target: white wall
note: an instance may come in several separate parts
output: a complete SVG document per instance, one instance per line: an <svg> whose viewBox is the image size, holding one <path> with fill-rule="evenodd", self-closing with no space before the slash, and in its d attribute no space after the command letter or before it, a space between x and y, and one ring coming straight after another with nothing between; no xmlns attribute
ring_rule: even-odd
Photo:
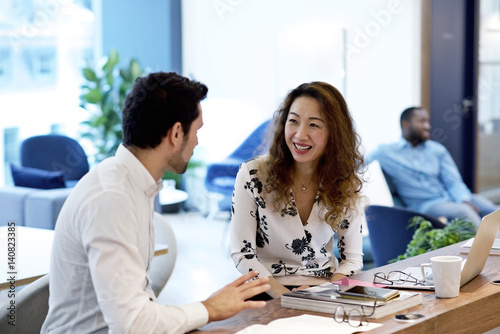
<svg viewBox="0 0 500 334"><path fill-rule="evenodd" d="M403 108L420 103L420 1L408 0L355 0L351 1L333 0L209 0L183 0L183 74L204 82L209 88L209 97L203 104L205 125L199 133L200 147L198 151L208 156L208 160L217 160L226 156L261 122L270 117L288 90L303 82L317 80L329 81L343 92L355 120L367 152L381 143L395 140L400 137L399 116ZM287 44L287 37L296 34L296 46ZM289 85L285 90L284 83Z"/></svg>

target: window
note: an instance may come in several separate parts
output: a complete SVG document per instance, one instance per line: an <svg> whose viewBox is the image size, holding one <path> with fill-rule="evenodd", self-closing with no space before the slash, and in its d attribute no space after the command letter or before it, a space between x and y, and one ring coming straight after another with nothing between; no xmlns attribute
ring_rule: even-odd
<svg viewBox="0 0 500 334"><path fill-rule="evenodd" d="M10 184L10 162L15 161L19 148L18 143L31 136L49 133L55 131L77 138L79 125L88 115L81 110L79 98L83 81L81 71L87 59L92 60L95 48L98 26L94 10L100 8L100 0L73 0L57 1L35 0L22 1L16 0L0 0L0 108L1 114L0 133L0 185ZM59 124L55 129L51 124Z"/></svg>
<svg viewBox="0 0 500 334"><path fill-rule="evenodd" d="M493 190L493 188L500 189L500 171L498 167L500 164L500 157L497 153L497 147L500 140L500 29L500 0L482 0L480 3L480 24L479 57L478 104L479 142L479 148L478 189L481 191Z"/></svg>
<svg viewBox="0 0 500 334"><path fill-rule="evenodd" d="M43 81L41 82L50 83L55 82L57 78L56 71L56 52L53 50L46 51L37 51L33 52L31 57L32 67L32 75L34 80L38 82Z"/></svg>
<svg viewBox="0 0 500 334"><path fill-rule="evenodd" d="M19 164L20 157L19 156L20 147L19 140L19 127L13 127L11 128L5 128L4 131L4 174L5 180L9 180L5 183L9 184L12 182L10 166L12 163Z"/></svg>
<svg viewBox="0 0 500 334"><path fill-rule="evenodd" d="M12 78L12 59L10 50L6 49L0 49L0 85L8 84L11 80Z"/></svg>

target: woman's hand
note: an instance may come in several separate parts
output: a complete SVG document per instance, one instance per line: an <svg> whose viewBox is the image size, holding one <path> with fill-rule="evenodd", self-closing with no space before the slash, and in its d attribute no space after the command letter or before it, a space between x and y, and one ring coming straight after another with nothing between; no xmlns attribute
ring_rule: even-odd
<svg viewBox="0 0 500 334"><path fill-rule="evenodd" d="M346 275L338 273L335 273L332 277L331 281L333 282L337 281L341 281L345 276L346 278Z"/></svg>
<svg viewBox="0 0 500 334"><path fill-rule="evenodd" d="M281 295L285 293L290 291L290 290L280 283L273 277L269 277L269 284L272 288L266 293L268 294L274 299L281 297Z"/></svg>

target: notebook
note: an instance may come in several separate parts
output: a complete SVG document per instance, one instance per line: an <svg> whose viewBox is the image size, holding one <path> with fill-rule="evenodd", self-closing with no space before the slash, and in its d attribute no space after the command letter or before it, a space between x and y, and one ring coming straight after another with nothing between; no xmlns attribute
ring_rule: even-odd
<svg viewBox="0 0 500 334"><path fill-rule="evenodd" d="M460 253L467 254L469 253L473 243L474 239L475 238L470 238L472 239L467 240L467 242L460 246ZM495 239L495 240L492 247L490 251L490 255L500 255L500 239Z"/></svg>
<svg viewBox="0 0 500 334"><path fill-rule="evenodd" d="M500 228L500 209L499 209L483 218L475 237L467 257L462 263L461 279L460 284L461 288L463 286L480 274L483 269L491 250L497 234ZM435 286L426 283L420 284L416 284L408 281L407 283L390 286L390 288L405 289L433 290ZM422 280L421 267L409 267L403 271L411 275L419 280ZM433 278L427 276L428 280Z"/></svg>

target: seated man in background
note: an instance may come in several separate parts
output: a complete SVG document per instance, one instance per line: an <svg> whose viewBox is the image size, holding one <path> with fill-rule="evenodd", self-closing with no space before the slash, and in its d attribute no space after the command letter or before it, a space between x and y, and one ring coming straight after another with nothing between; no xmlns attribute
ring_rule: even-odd
<svg viewBox="0 0 500 334"><path fill-rule="evenodd" d="M153 208L154 199L161 187L161 178L167 170L183 174L198 141L197 132L203 124L200 102L205 98L208 90L206 86L173 73L159 72L137 79L126 100L123 112L123 140L114 157L108 158L95 167L80 180L66 201L57 220L51 257L49 311L41 333L184 333L204 325L208 322L225 319L245 309L263 307L265 302L247 300L269 289L268 279L254 279L259 273L249 272L220 290L202 302L178 306L159 305L151 288L149 271L154 251Z"/></svg>
<svg viewBox="0 0 500 334"><path fill-rule="evenodd" d="M450 220L456 218L468 218L478 227L482 217L498 209L496 205L487 199L470 191L464 183L453 159L445 147L441 144L430 139L430 119L428 111L420 107L410 107L403 111L400 118L400 124L402 131L402 138L396 143L380 145L377 149L366 157L367 162L378 160L384 172L388 174L392 180L396 189L402 200L409 209L433 216L440 217L444 216Z"/></svg>

